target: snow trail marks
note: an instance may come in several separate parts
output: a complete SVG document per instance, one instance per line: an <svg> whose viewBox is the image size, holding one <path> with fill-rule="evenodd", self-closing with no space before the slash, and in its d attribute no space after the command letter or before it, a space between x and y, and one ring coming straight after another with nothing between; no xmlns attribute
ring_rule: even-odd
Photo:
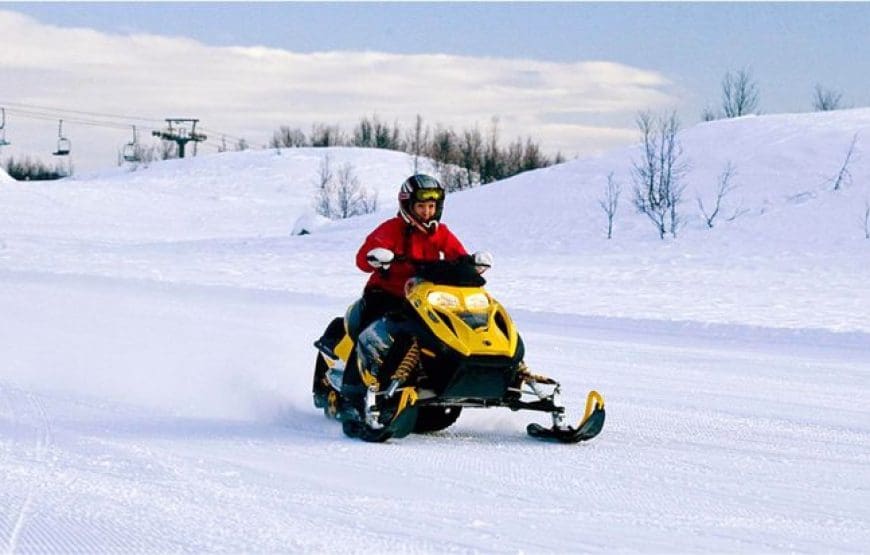
<svg viewBox="0 0 870 555"><path fill-rule="evenodd" d="M53 442L51 426L51 422L41 401L33 394L12 388L7 385L0 383L0 390L7 406L8 414L15 427L25 430L24 436L31 435L30 464L37 470L45 468L49 463L47 454ZM6 541L8 553L14 552L18 550L21 534L33 512L36 498L41 484L31 481L26 486L26 490L23 502L19 504L17 511L13 517L13 525Z"/></svg>

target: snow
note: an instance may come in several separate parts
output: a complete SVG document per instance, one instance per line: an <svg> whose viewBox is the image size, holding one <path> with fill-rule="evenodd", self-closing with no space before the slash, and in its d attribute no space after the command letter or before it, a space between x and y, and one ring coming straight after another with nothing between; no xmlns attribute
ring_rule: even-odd
<svg viewBox="0 0 870 555"><path fill-rule="evenodd" d="M2 168L0 168L0 184L9 183L13 183L16 181Z"/></svg>
<svg viewBox="0 0 870 555"><path fill-rule="evenodd" d="M690 164L684 212L692 218L676 239L660 240L644 217L629 210L632 148L567 163L449 196L444 219L470 249L495 253L488 289L508 307L524 335L530 367L559 379L575 418L593 387L607 398L608 420L602 435L585 445L564 446L539 443L525 436L525 424L547 420L531 414L469 410L446 432L371 445L348 439L310 403L313 343L328 322L358 296L365 279L352 262L363 236L394 211L395 190L413 168L413 158L401 153L362 149L296 149L228 153L89 174L55 182L2 184L0 197L0 545L10 552L344 552L525 552L610 551L677 552L863 551L870 542L870 289L866 277L870 247L863 230L864 207L870 196L870 109L755 117L705 123L680 135ZM362 184L379 194L379 213L340 222L317 222L312 209L317 169L325 152L336 166L351 162ZM725 200L728 213L741 205L746 214L708 230L696 215L695 195L712 200L718 175L730 159L739 188ZM611 241L598 202L610 171L624 185ZM857 132L850 184L835 193L831 185ZM311 228L309 235L291 234L302 223Z"/></svg>

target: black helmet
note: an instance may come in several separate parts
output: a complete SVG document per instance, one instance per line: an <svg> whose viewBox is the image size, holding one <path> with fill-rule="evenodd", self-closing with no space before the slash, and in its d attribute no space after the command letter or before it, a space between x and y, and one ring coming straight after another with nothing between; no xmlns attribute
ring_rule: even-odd
<svg viewBox="0 0 870 555"><path fill-rule="evenodd" d="M445 190L438 180L430 176L422 174L417 174L410 177L401 185L398 197L401 217L409 224L413 225L428 233L432 233L436 230L442 214L444 201L446 194ZM428 222L422 222L414 215L413 204L418 202L432 201L436 201L436 211L433 219Z"/></svg>

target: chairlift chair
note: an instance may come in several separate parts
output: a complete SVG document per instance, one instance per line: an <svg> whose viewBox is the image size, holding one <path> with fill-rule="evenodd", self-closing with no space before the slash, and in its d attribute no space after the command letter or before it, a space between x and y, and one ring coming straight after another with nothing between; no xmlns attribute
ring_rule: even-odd
<svg viewBox="0 0 870 555"><path fill-rule="evenodd" d="M63 137L62 130L62 120L59 120L58 139L57 150L51 154L58 156L66 156L70 154L71 147L71 143L69 139Z"/></svg>
<svg viewBox="0 0 870 555"><path fill-rule="evenodd" d="M11 144L10 142L6 140L6 130L5 123L6 125L5 112L5 108L0 108L0 147L7 146Z"/></svg>
<svg viewBox="0 0 870 555"><path fill-rule="evenodd" d="M139 162L140 160L138 149L138 144L137 139L136 128L137 127L133 126L133 137L132 141L125 144L122 151L122 156L125 161L130 162Z"/></svg>

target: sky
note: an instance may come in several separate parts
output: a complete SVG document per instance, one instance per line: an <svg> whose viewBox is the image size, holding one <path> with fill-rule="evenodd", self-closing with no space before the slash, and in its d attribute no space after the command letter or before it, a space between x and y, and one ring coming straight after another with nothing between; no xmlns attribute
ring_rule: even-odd
<svg viewBox="0 0 870 555"><path fill-rule="evenodd" d="M50 162L58 140L58 119L66 119L61 133L73 143L71 160L77 172L116 165L120 148L132 139L134 124L141 142L168 117L196 117L209 137L200 152L215 152L225 136L229 144L242 137L255 146L265 145L276 128L284 124L309 132L313 123L339 124L347 133L362 116L376 116L409 127L418 113L431 125L489 129L495 116L504 141L531 136L551 155L558 151L569 157L591 155L638 140L634 121L638 112L676 110L685 127L697 123L704 108L718 109L720 82L727 71L748 68L761 90L759 109L762 113L809 112L815 84L842 92L846 106L870 106L870 59L859 54L870 52L870 4L862 3L56 3L0 3L0 106L6 109L6 139L14 144L0 150L0 158L29 155Z"/></svg>

